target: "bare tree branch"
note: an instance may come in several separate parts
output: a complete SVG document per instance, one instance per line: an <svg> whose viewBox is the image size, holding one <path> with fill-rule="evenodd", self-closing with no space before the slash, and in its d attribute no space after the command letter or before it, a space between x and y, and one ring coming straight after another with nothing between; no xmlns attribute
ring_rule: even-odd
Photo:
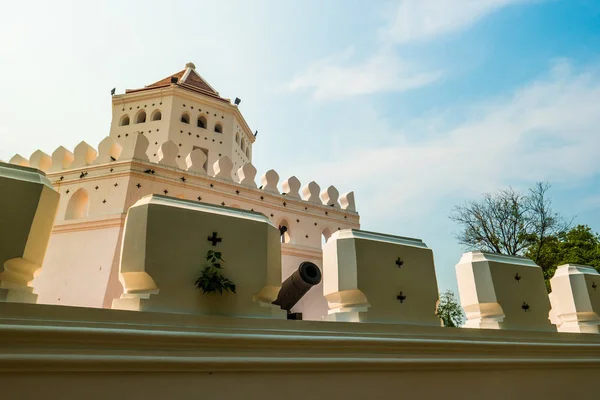
<svg viewBox="0 0 600 400"><path fill-rule="evenodd" d="M548 238L566 230L570 225L572 221L566 222L562 216L552 210L552 204L547 195L550 185L546 182L539 182L525 194L511 188L501 190L495 193L485 193L481 201L472 201L455 207L450 215L451 219L461 227L461 231L456 235L458 242L470 250L481 250L510 255L522 255L529 249L536 245L536 257L539 257Z"/></svg>

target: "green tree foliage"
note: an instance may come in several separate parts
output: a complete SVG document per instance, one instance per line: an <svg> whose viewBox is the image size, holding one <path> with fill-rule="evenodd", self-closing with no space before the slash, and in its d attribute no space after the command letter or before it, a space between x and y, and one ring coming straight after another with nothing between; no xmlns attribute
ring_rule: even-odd
<svg viewBox="0 0 600 400"><path fill-rule="evenodd" d="M553 276L557 266L570 263L575 264L581 264L591 266L600 271L600 236L592 231L590 227L586 225L579 225L569 230L561 232L546 239L541 249L538 244L532 245L524 255L535 260L534 261L543 268L545 280L549 280Z"/></svg>
<svg viewBox="0 0 600 400"><path fill-rule="evenodd" d="M454 294L452 290L447 290L441 293L440 294L438 306L435 314L442 320L445 327L459 327L463 324L465 319L463 311Z"/></svg>
<svg viewBox="0 0 600 400"><path fill-rule="evenodd" d="M211 250L209 250L206 257L207 263L203 269L200 277L196 280L195 285L197 288L202 290L204 294L217 292L222 295L224 291L229 291L235 294L236 292L236 286L232 281L220 274L223 269L221 263L225 262L222 257L222 253Z"/></svg>

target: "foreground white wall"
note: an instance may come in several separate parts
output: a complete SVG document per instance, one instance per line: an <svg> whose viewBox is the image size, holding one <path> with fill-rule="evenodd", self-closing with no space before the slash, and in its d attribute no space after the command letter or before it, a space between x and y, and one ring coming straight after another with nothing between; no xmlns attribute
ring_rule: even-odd
<svg viewBox="0 0 600 400"><path fill-rule="evenodd" d="M111 307L111 301L107 305L107 300L119 295L122 290L118 280L118 268L123 228L122 218L114 218L109 220L104 220L94 227L87 226L83 229L77 229L77 224L64 224L55 226L54 232L50 238L49 249L46 255L43 271L36 279L36 286L39 290L38 302L44 304L53 304L86 307Z"/></svg>
<svg viewBox="0 0 600 400"><path fill-rule="evenodd" d="M176 399L196 398L255 399L381 399L400 398L423 399L538 399L597 398L596 378L600 372L600 336L543 332L460 329L420 326L225 318L38 305L0 303L0 385L4 399L105 399L109 398Z"/></svg>

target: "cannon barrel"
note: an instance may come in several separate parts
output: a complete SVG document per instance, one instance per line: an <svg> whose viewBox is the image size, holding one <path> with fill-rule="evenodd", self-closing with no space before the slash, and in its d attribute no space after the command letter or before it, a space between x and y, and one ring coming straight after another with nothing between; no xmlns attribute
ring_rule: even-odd
<svg viewBox="0 0 600 400"><path fill-rule="evenodd" d="M311 262L306 261L301 263L297 271L296 271L287 279L283 282L277 298L273 303L288 311L289 312L304 295L314 286L321 282L322 275L318 266Z"/></svg>

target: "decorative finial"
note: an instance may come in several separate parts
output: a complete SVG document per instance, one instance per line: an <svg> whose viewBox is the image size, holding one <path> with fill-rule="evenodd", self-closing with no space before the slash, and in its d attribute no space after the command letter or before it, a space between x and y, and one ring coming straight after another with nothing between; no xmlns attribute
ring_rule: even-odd
<svg viewBox="0 0 600 400"><path fill-rule="evenodd" d="M192 62L188 62L185 66L187 68L191 68L189 69L195 70L195 66Z"/></svg>

